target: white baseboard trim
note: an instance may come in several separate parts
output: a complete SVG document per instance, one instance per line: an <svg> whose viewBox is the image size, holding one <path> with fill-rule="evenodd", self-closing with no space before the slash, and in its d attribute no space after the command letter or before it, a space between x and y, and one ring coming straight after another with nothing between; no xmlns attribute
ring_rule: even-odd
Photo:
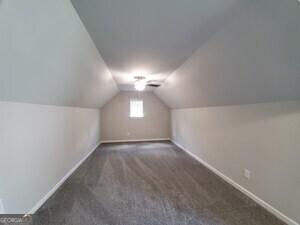
<svg viewBox="0 0 300 225"><path fill-rule="evenodd" d="M258 204L267 210L281 220L289 225L299 225L299 223L298 223L281 212L251 192L237 183L209 164L193 153L191 152L183 146L173 140L171 140L174 144L198 161L204 166L224 180L231 185L246 195L253 200Z"/></svg>
<svg viewBox="0 0 300 225"><path fill-rule="evenodd" d="M171 139L169 138L156 138L152 139L135 139L119 140L104 140L100 143L119 143L134 142L144 142L159 141L171 141Z"/></svg>
<svg viewBox="0 0 300 225"><path fill-rule="evenodd" d="M73 173L93 152L101 145L101 141L99 141L97 145L82 159L61 179L44 197L36 203L32 209L27 213L29 214L34 214L57 190Z"/></svg>

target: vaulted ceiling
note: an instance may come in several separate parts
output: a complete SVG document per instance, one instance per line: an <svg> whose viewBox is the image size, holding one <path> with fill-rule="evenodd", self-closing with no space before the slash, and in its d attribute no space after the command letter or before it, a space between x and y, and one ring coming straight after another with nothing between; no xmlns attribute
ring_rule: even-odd
<svg viewBox="0 0 300 225"><path fill-rule="evenodd" d="M279 0L254 0L245 2L235 9L231 17L224 26L202 44L199 48L187 61L171 74L164 83L155 93L165 101L171 108L205 107L214 106L248 104L275 101L300 100L300 3L296 0L283 1Z"/></svg>
<svg viewBox="0 0 300 225"><path fill-rule="evenodd" d="M66 0L28 0L24 1L14 0L2 0L0 3L0 101L7 101L31 103L37 104L94 108L99 108L109 100L118 92L118 88L109 70L79 18L70 1Z"/></svg>
<svg viewBox="0 0 300 225"><path fill-rule="evenodd" d="M241 104L300 99L300 5L298 0L283 1L279 0L221 0L151 0L91 0L87 1L71 0L100 52L111 71L120 88L125 90L133 88L133 76L131 72L138 68L143 68L149 71L153 78L164 81L162 86L154 91L161 98L172 108L200 107Z"/></svg>
<svg viewBox="0 0 300 225"><path fill-rule="evenodd" d="M120 90L133 90L134 70L144 70L149 75L148 79L161 80L162 86L154 90L155 94L172 108L202 107L290 100L300 100L300 4L298 0L184 0L72 0L75 10L69 0L50 0L46 1L32 0L23 1L15 0L0 0L0 100L55 105L100 108Z"/></svg>
<svg viewBox="0 0 300 225"><path fill-rule="evenodd" d="M87 1L77 0L72 0L73 4L112 73L120 88L124 90L133 89L133 78L136 70L142 69L150 74L149 79L162 81L198 49L200 45L208 39L221 27L225 24L228 16L230 16L232 9L239 0L148 0L91 0Z"/></svg>

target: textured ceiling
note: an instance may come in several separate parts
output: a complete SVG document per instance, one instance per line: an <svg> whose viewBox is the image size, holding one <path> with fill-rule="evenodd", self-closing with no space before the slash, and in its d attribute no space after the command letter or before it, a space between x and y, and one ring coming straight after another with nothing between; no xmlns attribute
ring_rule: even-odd
<svg viewBox="0 0 300 225"><path fill-rule="evenodd" d="M73 4L95 43L118 84L121 89L126 90L132 89L134 80L132 72L138 69L146 70L151 75L148 79L163 80L172 72L177 68L205 41L214 34L216 30L223 26L231 12L232 8L238 0L146 0L91 0L87 1L77 0L72 0Z"/></svg>

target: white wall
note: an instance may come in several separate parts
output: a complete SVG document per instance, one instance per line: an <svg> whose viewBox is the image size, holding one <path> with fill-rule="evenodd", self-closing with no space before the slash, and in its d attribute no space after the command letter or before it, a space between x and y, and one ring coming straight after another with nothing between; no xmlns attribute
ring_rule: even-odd
<svg viewBox="0 0 300 225"><path fill-rule="evenodd" d="M219 107L183 109L172 110L172 138L178 143L230 178L250 191L260 198L296 221L300 223L300 172L300 140L299 136L300 132L300 102L284 102L280 103L271 103L247 105ZM252 172L252 176L250 180L245 179L244 174L245 167Z"/></svg>
<svg viewBox="0 0 300 225"><path fill-rule="evenodd" d="M5 211L1 213L27 213L84 157L100 142L100 110L96 109L90 109L50 106L18 103L0 102L0 186L0 197Z"/></svg>
<svg viewBox="0 0 300 225"><path fill-rule="evenodd" d="M170 138L170 109L158 98L151 92L132 92L122 91L109 102L101 109L101 125L102 139L103 141L110 140L125 140L148 139ZM144 118L129 118L130 108L130 99L139 99L143 100L144 110Z"/></svg>
<svg viewBox="0 0 300 225"><path fill-rule="evenodd" d="M117 93L118 89L113 79L111 74L73 7L69 0L0 0L0 101L6 101L23 102L39 104L68 106L94 108L99 108L108 100Z"/></svg>
<svg viewBox="0 0 300 225"><path fill-rule="evenodd" d="M99 108L108 100L117 93L118 89L111 74L69 0L28 0L24 1L14 0L0 0L0 102L0 145L0 213L28 213L65 175L95 147L100 140L100 110L87 108ZM75 107L87 107L85 109Z"/></svg>

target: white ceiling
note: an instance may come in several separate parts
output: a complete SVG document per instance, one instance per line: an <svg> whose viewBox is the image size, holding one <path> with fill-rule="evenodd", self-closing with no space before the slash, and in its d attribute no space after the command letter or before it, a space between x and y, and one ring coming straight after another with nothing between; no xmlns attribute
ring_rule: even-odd
<svg viewBox="0 0 300 225"><path fill-rule="evenodd" d="M255 0L246 2L235 9L233 15L221 29L201 45L197 51L181 66L169 76L162 86L154 92L160 97L172 108L206 107L210 106L233 105L276 101L295 100L300 100L300 3L296 0Z"/></svg>
<svg viewBox="0 0 300 225"><path fill-rule="evenodd" d="M109 100L118 92L118 88L111 74L73 7L70 1L54 0L27 0L25 1L13 0L0 1L0 101L8 101L52 105L99 108Z"/></svg>
<svg viewBox="0 0 300 225"><path fill-rule="evenodd" d="M151 75L147 79L163 81L166 77L183 63L205 41L226 23L226 19L235 3L241 0L145 0L91 0L87 1L77 0L71 0L109 68L118 84L120 89L125 90L129 90L133 89L133 71L142 69Z"/></svg>
<svg viewBox="0 0 300 225"><path fill-rule="evenodd" d="M122 90L131 90L133 86L133 71L141 69L148 71L151 75L149 79L164 80L163 85L153 91L172 108L202 107L300 99L300 3L296 0L184 0L73 0L74 5L92 37L92 41L69 0L49 0L45 1L33 0L22 1L16 0L0 1L0 100L56 105L99 108L118 92L116 81Z"/></svg>

